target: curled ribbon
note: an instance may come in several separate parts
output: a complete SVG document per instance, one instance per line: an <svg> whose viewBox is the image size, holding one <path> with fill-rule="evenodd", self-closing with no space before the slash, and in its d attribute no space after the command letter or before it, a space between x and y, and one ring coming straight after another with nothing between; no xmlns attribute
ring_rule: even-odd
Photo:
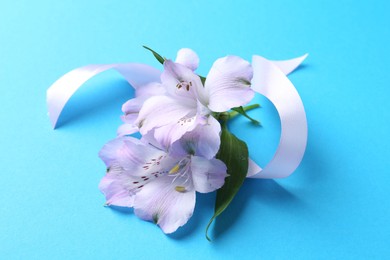
<svg viewBox="0 0 390 260"><path fill-rule="evenodd" d="M307 121L302 101L297 91L291 82L286 76L297 68L307 56L307 54L294 59L282 61L271 61L259 56L254 56L252 62L254 74L252 81L252 89L268 98L274 105L279 115L281 124L281 135L278 148L272 160L263 169L250 159L250 169L247 177L254 178L283 178L288 176L297 168L301 161L306 147L307 139ZM154 68L145 64L131 63L117 64L89 65L75 69L64 75L51 85L47 92L47 98L48 112L53 128L57 128L57 123L63 109L69 100L73 95L86 81L103 72L110 69L115 69L127 80L130 85L136 89L151 82L159 82L161 72Z"/></svg>
<svg viewBox="0 0 390 260"><path fill-rule="evenodd" d="M99 74L110 69L115 69L125 78L130 85L136 89L151 82L160 81L160 71L150 66L144 64L130 63L125 63L121 64L113 64L93 65L89 65L75 69L64 75L51 85L47 92L47 96L48 114L54 130L57 126L58 120L66 104L73 95L86 81Z"/></svg>

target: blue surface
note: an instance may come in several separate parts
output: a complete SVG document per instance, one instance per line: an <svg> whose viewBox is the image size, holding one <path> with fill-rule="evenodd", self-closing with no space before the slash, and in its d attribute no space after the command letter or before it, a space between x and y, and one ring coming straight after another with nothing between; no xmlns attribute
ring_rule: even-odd
<svg viewBox="0 0 390 260"><path fill-rule="evenodd" d="M15 1L0 2L0 156L1 160L0 217L0 259L166 259L170 257L177 259L258 259L327 259L390 258L390 223L389 125L390 98L389 1L288 1L241 1L234 4L223 1L193 1L189 3L156 1ZM154 225L137 219L130 211L119 211L103 207L104 199L97 186L104 173L104 166L96 154L104 143L115 136L116 127L120 124L121 103L132 96L132 90L116 72L107 72L88 82L67 108L63 126L54 131L50 128L45 100L46 89L61 75L72 69L86 64L124 62L141 62L158 66L153 57L140 47L143 43L172 58L180 47L192 47L201 57L200 72L205 75L215 58L234 53L250 60L252 54L260 54L271 59L287 59L310 52L305 65L290 77L304 101L309 123L309 137L307 151L301 166L290 178L279 180L248 180L230 207L213 227L211 234L215 241L208 243L203 232L213 210L213 194L199 196L195 214L188 224L174 235L166 236ZM264 163L269 160L276 145L279 128L273 107L263 99L263 108L251 114L263 121L263 129L242 130L249 124L242 118L233 123L235 132L244 139L256 132L259 136L258 144L250 143L251 153ZM82 112L80 116L75 116L76 109Z"/></svg>

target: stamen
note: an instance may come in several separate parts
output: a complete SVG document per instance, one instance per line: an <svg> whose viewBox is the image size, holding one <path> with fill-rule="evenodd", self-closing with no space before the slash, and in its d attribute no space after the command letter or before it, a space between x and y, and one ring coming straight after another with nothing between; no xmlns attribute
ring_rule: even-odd
<svg viewBox="0 0 390 260"><path fill-rule="evenodd" d="M176 85L177 89L182 89L180 88L185 87L185 88L188 92L190 89L191 86L192 88L192 83L191 81L189 82L183 81L181 82Z"/></svg>
<svg viewBox="0 0 390 260"><path fill-rule="evenodd" d="M178 164L176 165L170 170L168 174L173 174L177 173L180 169L180 165Z"/></svg>
<svg viewBox="0 0 390 260"><path fill-rule="evenodd" d="M178 162L179 163L175 165L168 173L170 175L175 174L179 172L181 170L186 166L187 166L188 160L189 162L188 158L184 158Z"/></svg>
<svg viewBox="0 0 390 260"><path fill-rule="evenodd" d="M185 180L183 183L184 184L185 184L190 180L190 176L188 173Z"/></svg>
<svg viewBox="0 0 390 260"><path fill-rule="evenodd" d="M183 186L177 186L176 185L175 190L182 193L186 191L185 187Z"/></svg>

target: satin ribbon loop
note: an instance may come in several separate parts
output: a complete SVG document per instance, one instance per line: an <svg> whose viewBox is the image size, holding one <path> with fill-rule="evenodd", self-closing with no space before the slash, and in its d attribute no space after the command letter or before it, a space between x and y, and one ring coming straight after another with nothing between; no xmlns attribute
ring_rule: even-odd
<svg viewBox="0 0 390 260"><path fill-rule="evenodd" d="M279 62L272 62L260 56L254 56L252 62L254 72L254 76L252 80L252 89L268 98L274 105L279 115L281 124L281 135L279 145L275 154L271 160L263 169L259 168L258 172L250 172L248 177L257 178L283 178L287 177L293 173L300 163L303 157L306 148L307 138L307 124L306 115L302 101L297 91L289 79L284 75L289 73L297 67L307 56L307 54L303 56L289 61Z"/></svg>

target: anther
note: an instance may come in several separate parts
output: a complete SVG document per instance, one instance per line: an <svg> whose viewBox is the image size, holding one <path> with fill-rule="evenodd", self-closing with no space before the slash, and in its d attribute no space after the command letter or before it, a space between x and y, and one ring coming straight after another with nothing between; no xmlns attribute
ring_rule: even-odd
<svg viewBox="0 0 390 260"><path fill-rule="evenodd" d="M183 186L177 186L176 185L175 190L182 193L186 191L185 187Z"/></svg>

